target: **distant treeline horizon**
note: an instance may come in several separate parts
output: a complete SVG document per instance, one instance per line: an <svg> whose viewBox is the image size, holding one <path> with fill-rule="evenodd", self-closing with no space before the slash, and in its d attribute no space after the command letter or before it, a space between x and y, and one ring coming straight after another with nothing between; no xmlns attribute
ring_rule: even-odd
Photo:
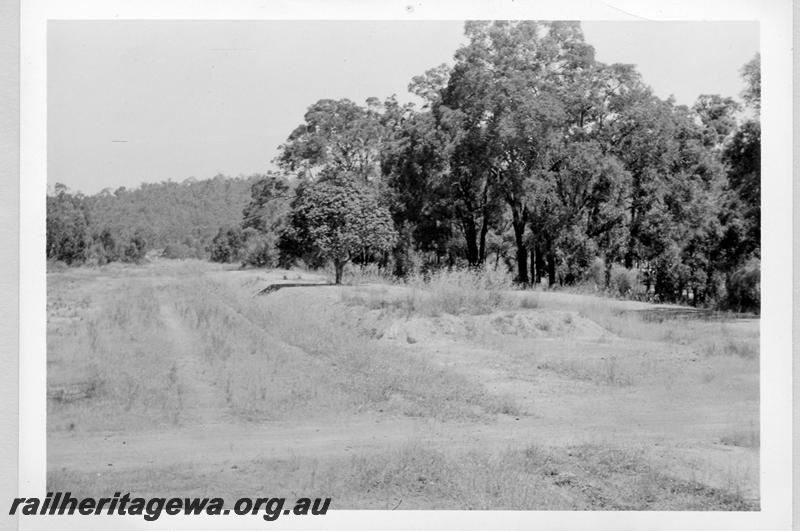
<svg viewBox="0 0 800 531"><path fill-rule="evenodd" d="M48 257L58 259L68 264L88 262L101 265L110 261L140 260L148 250L164 249L169 257L209 259L209 245L221 227L235 226L241 223L242 211L250 199L252 185L265 176L258 174L246 177L230 177L219 174L209 179L186 179L182 182L164 181L157 183L143 183L134 188L119 187L113 191L106 189L91 195L72 193L64 184L56 183L48 196ZM141 251L127 250L135 236L145 242Z"/></svg>

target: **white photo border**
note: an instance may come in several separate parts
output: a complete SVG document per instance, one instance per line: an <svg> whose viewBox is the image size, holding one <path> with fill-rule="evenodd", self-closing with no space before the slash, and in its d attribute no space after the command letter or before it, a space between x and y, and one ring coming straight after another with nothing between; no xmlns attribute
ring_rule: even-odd
<svg viewBox="0 0 800 531"><path fill-rule="evenodd" d="M378 528L383 529L429 528L504 529L525 527L547 529L767 529L790 528L792 515L792 294L792 146L792 4L791 0L673 1L667 2L632 0L603 2L599 0L521 2L511 0L407 1L308 0L289 2L181 0L83 0L22 0L21 15L20 336L20 407L19 496L44 496L46 473L46 312L45 201L47 178L47 20L121 20L125 19L222 20L318 19L323 20L408 20L529 19L552 20L743 20L760 22L762 69L762 285L760 399L761 439L761 511L752 512L725 512L411 511L333 511L324 517L278 519L269 525L290 529ZM48 529L56 518L59 525L85 529L107 529L110 517L76 517L20 517L20 527L26 529ZM146 527L209 529L235 524L226 517L164 518ZM113 525L120 528L142 528L141 518L114 516ZM263 529L264 522L259 518L237 517L236 528Z"/></svg>

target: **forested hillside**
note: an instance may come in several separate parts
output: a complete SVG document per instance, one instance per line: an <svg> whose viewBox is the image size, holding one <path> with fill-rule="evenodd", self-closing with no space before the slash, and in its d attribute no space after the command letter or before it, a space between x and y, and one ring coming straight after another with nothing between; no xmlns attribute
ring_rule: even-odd
<svg viewBox="0 0 800 531"><path fill-rule="evenodd" d="M243 209L250 199L252 185L264 176L231 178L220 176L205 180L190 179L180 182L145 183L134 189L120 188L113 192L107 189L95 195L72 194L62 185L56 183L54 193L47 197L47 235L48 257L63 260L68 263L88 261L100 264L116 260L138 260L150 249L163 249L168 257L209 257L208 247L221 226L236 226L240 224Z"/></svg>
<svg viewBox="0 0 800 531"><path fill-rule="evenodd" d="M363 106L346 99L323 99L311 104L302 122L289 135L275 162L283 172L249 179L160 184L80 199L60 192L48 199L48 257L74 262L103 253L106 229L136 247L140 237L147 247L185 244L198 255L207 248L213 260L261 265L287 264L300 259L311 265L334 264L338 283L344 263L374 264L400 277L438 267L507 268L520 286L588 284L624 296L757 310L760 303L760 57L742 66L742 103L728 95L701 95L691 107L656 97L633 65L600 63L577 22L467 22L464 29L469 42L455 52L453 64L436 67L411 80L409 88L424 104L400 104L396 98L369 98ZM63 244L65 235L83 222L89 236L83 247ZM137 253L123 250L123 258Z"/></svg>

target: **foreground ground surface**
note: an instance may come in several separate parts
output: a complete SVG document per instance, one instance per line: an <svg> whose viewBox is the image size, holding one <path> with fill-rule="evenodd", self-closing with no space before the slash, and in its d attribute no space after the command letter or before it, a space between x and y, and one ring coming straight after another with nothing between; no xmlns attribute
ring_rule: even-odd
<svg viewBox="0 0 800 531"><path fill-rule="evenodd" d="M638 509L751 510L759 508L758 323L756 319L699 320L643 304L561 293L505 293L486 304L460 307L445 295L416 288L381 284L287 288L265 295L254 295L272 282L320 282L322 278L304 272L237 270L196 262L165 261L147 265L76 269L48 274L48 489L100 496L124 489L139 495L331 496L335 508L412 509Z"/></svg>

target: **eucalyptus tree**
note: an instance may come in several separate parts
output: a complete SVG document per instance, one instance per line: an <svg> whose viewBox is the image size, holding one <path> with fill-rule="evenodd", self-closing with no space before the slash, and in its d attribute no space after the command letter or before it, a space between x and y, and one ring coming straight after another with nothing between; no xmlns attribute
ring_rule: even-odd
<svg viewBox="0 0 800 531"><path fill-rule="evenodd" d="M411 251L418 251L435 254L437 258L447 255L450 250L449 243L455 235L452 222L456 208L447 185L448 160L442 131L437 126L436 119L429 109L408 111L385 146L383 169L387 184L387 192L390 196L390 209L401 236L398 247L395 251L396 263L396 273L403 277L407 272Z"/></svg>
<svg viewBox="0 0 800 531"><path fill-rule="evenodd" d="M706 147L714 150L721 151L737 128L736 113L741 110L741 106L733 98L704 94L699 96L697 101L692 107L692 111L697 115L701 122L703 129L703 142Z"/></svg>
<svg viewBox="0 0 800 531"><path fill-rule="evenodd" d="M739 242L737 255L744 261L748 255L760 258L761 206L761 136L760 115L761 93L760 70L760 55L757 55L743 67L741 73L746 86L741 95L752 115L740 125L725 148L723 156L729 168L728 175L729 185L735 196L735 209L740 216L740 230L737 238Z"/></svg>
<svg viewBox="0 0 800 531"><path fill-rule="evenodd" d="M242 212L243 218L242 225L243 229L251 228L263 233L272 233L279 229L288 206L289 201L292 195L292 189L289 181L284 176L274 173L269 173L259 177L251 186L251 197L249 202Z"/></svg>
<svg viewBox="0 0 800 531"><path fill-rule="evenodd" d="M516 250L517 278L520 283L528 282L528 244L526 229L534 219L537 225L533 230L539 240L548 243L548 253L552 258L555 223L550 194L554 189L554 176L562 174L571 143L582 140L602 125L602 115L596 111L604 103L591 101L603 89L605 71L595 61L593 48L585 42L579 24L575 22L468 22L464 28L470 42L456 52L456 62L447 86L442 92L442 105L457 115L463 130L460 145L481 145L474 160L466 159L473 181L479 178L489 191L502 198L509 212Z"/></svg>
<svg viewBox="0 0 800 531"><path fill-rule="evenodd" d="M556 268L562 269L564 281L575 281L596 256L603 256L608 264L618 259L622 232L627 219L626 208L630 192L630 174L618 160L614 147L614 132L629 103L644 86L633 65L616 64L608 65L594 61L584 67L571 73L568 85L558 93L566 118L551 170L542 174L545 178L533 180L530 184L532 200L529 209L532 277L536 282L546 270L550 285L556 281Z"/></svg>
<svg viewBox="0 0 800 531"><path fill-rule="evenodd" d="M382 143L385 137L385 131L380 118L380 104L376 98L370 98L367 102L367 107L363 107L347 99L336 100L322 99L310 106L304 116L304 122L296 127L289 136L286 142L279 147L279 154L275 161L281 168L307 178L314 179L323 169L328 168L341 172L345 172L366 182L373 180L380 175L380 159Z"/></svg>
<svg viewBox="0 0 800 531"><path fill-rule="evenodd" d="M539 265L535 266L536 261L532 259L532 270L535 274L534 280L546 270L549 282L556 282L556 264L561 266L566 282L578 281L596 256L602 255L605 250L619 234L614 230L622 227L629 175L615 156L604 153L599 141L590 139L571 142L565 147L563 162L548 177L534 182L533 195L538 199L532 204L531 213L532 225L539 229L534 240L535 258L539 258Z"/></svg>
<svg viewBox="0 0 800 531"><path fill-rule="evenodd" d="M744 90L742 96L746 104L754 109L757 115L760 113L761 103L761 70L760 53L756 53L754 57L743 66L740 72L746 85Z"/></svg>
<svg viewBox="0 0 800 531"><path fill-rule="evenodd" d="M431 240L425 232L432 231L440 248L443 242L450 252L453 240L445 243L448 234L452 237L456 235L463 241L463 250L467 263L473 266L481 264L485 260L487 232L498 217L502 205L495 193L490 167L491 139L487 138L485 128L476 127L475 116L448 105L448 89L452 85L454 72L448 66L442 65L414 78L408 89L423 100L423 107L409 120L398 138L399 158L394 160L392 182L419 198L423 190L428 199L416 203L425 209L418 209L420 216L418 220L421 240ZM413 182L421 185L414 190L406 186Z"/></svg>
<svg viewBox="0 0 800 531"><path fill-rule="evenodd" d="M760 302L761 184L760 69L760 57L757 55L740 70L746 87L741 95L745 103L747 113L723 149L723 160L727 167L728 192L720 220L723 226L723 234L719 243L718 266L726 275L727 306L739 310L759 310Z"/></svg>

